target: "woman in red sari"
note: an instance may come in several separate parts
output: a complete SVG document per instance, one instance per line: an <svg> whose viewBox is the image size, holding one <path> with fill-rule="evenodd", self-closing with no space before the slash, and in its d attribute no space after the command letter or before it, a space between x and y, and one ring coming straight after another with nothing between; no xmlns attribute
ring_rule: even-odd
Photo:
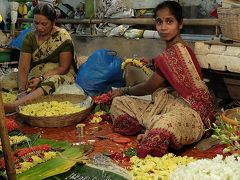
<svg viewBox="0 0 240 180"><path fill-rule="evenodd" d="M179 149L184 145L191 144L200 140L205 133L205 131L214 115L214 110L212 102L212 98L202 78L201 69L193 52L180 37L180 32L183 26L182 8L176 1L165 1L157 6L155 10L156 28L160 36L166 43L166 49L160 55L153 59L155 71L147 81L132 87L120 88L112 91L113 102L110 110L113 116L114 130L119 133L125 135L136 135L144 132L145 134L139 136L140 142L137 152L138 157L144 157L149 154L153 156L161 156L167 153L169 148ZM138 96L147 95L152 95L150 100L136 98ZM170 84L171 89L167 88ZM131 96L122 96L124 95L133 95Z"/></svg>

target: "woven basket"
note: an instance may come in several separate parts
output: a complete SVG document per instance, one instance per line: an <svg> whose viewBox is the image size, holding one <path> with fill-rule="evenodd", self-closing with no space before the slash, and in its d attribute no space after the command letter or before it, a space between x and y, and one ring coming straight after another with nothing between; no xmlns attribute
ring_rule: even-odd
<svg viewBox="0 0 240 180"><path fill-rule="evenodd" d="M240 41L240 30L239 32L240 26L240 8L218 8L218 16L221 30L224 37L229 38L236 41Z"/></svg>
<svg viewBox="0 0 240 180"><path fill-rule="evenodd" d="M90 112L92 108L93 104L92 99L91 102L86 105L86 109L79 112L67 115L60 116L42 117L38 117L25 115L23 114L18 110L18 113L21 119L27 123L33 126L42 127L62 127L71 125L79 123L79 122L87 117ZM56 95L52 95L44 96L28 102L26 105L38 103L43 102L57 101L60 102L65 101L69 101L74 104L77 104L85 101L83 100L87 100L88 97L83 95L65 94L54 94Z"/></svg>

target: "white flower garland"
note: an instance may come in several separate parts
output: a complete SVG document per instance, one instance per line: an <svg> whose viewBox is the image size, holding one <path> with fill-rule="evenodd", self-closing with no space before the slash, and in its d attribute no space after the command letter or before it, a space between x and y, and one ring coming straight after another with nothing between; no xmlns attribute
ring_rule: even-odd
<svg viewBox="0 0 240 180"><path fill-rule="evenodd" d="M218 155L213 159L204 159L198 160L194 162L189 163L187 166L181 166L176 169L176 171L171 174L170 179L173 180L181 180L185 179L192 180L239 180L240 178L240 170L239 172L240 166L239 157L237 158L233 156L229 156L224 159L222 155Z"/></svg>

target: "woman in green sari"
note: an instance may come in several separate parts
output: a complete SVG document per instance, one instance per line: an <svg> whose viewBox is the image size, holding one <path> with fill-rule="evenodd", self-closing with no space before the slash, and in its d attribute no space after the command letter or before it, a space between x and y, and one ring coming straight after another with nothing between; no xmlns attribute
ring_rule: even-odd
<svg viewBox="0 0 240 180"><path fill-rule="evenodd" d="M59 85L66 84L70 84L74 83L75 78L76 66L73 58L74 50L72 40L68 32L64 29L62 29L56 26L55 23L57 17L57 13L52 5L48 3L40 3L35 7L33 11L34 17L34 30L26 35L26 37L23 42L20 56L18 72L18 99L13 103L4 105L5 111L7 113L14 112L17 106L21 105L29 101L44 95L52 94L56 89ZM27 93L28 89L30 89L30 93Z"/></svg>

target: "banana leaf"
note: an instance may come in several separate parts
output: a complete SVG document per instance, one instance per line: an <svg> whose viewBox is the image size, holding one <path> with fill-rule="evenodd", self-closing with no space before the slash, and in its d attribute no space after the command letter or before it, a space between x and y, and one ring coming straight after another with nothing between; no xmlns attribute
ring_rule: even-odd
<svg viewBox="0 0 240 180"><path fill-rule="evenodd" d="M32 141L31 146L35 146L43 144L48 144L57 149L60 148L64 150L63 152L59 153L57 157L46 162L39 164L27 171L17 175L17 180L39 180L43 179L50 180L72 179L101 180L125 180L126 178L114 173L109 171L105 171L85 165L81 162L84 162L84 153L92 147L86 146L72 146L72 144L68 142L62 141L58 141L46 139L38 138L41 137L37 135L33 135L30 137ZM28 147L29 145L25 143L22 147ZM1 172L0 170L0 180L1 180Z"/></svg>
<svg viewBox="0 0 240 180"><path fill-rule="evenodd" d="M69 180L67 179L76 180L82 179L87 180L125 180L127 179L119 175L108 171L104 171L94 168L90 167L86 165L78 165L76 166L75 166L69 171L65 173L54 176L46 179L47 180L60 180L64 179Z"/></svg>
<svg viewBox="0 0 240 180"><path fill-rule="evenodd" d="M64 149L64 151L58 154L58 156L46 162L39 164L36 166L27 171L17 175L17 179L20 180L28 180L32 179L37 180L43 179L56 175L63 173L68 171L79 162L83 162L84 161L80 158L83 158L86 147L84 146L72 146L71 143L62 141L57 141L45 139L40 138L33 142L33 146L39 145L42 144L48 144L52 146L54 148L58 148L60 147Z"/></svg>
<svg viewBox="0 0 240 180"><path fill-rule="evenodd" d="M58 156L57 157L46 162L40 164L23 173L17 175L17 179L22 180L27 180L31 179L38 180L42 179L66 172L70 170L73 166L75 166L79 159L80 162L80 158L83 157L83 153L84 153L83 149L76 147L72 147L70 148L69 148L63 152Z"/></svg>

